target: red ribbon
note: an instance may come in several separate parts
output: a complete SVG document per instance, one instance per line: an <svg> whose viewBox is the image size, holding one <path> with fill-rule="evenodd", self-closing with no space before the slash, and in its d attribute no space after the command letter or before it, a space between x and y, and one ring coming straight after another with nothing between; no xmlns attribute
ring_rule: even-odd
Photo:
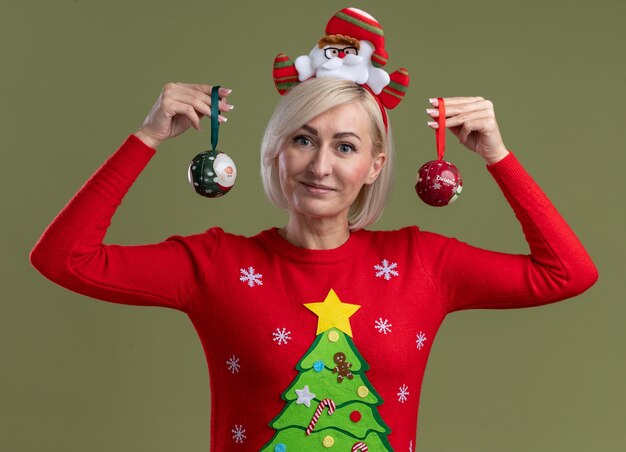
<svg viewBox="0 0 626 452"><path fill-rule="evenodd" d="M442 98L438 98L438 109L439 113L438 120L438 127L435 131L436 135L436 145L438 157L439 160L443 160L445 152L445 137L446 133L445 110L444 101Z"/></svg>

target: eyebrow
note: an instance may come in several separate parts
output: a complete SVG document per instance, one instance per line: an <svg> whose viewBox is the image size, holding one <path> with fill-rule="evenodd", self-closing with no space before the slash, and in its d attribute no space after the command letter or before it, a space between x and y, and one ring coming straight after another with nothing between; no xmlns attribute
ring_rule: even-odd
<svg viewBox="0 0 626 452"><path fill-rule="evenodd" d="M333 135L333 139L349 137L350 136L354 137L360 141L361 141L361 138L356 134L352 132L340 132ZM301 127L301 128L316 136L318 136L318 130L306 124Z"/></svg>

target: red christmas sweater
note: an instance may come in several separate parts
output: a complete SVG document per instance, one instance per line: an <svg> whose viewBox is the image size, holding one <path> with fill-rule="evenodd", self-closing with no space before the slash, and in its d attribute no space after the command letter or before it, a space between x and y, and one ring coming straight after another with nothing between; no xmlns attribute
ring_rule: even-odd
<svg viewBox="0 0 626 452"><path fill-rule="evenodd" d="M216 227L195 235L170 237L160 243L134 246L107 245L102 242L118 205L155 152L133 135L96 171L47 228L30 255L32 265L48 279L68 289L101 300L123 304L167 307L185 311L196 329L206 354L211 381L211 451L291 451L414 450L420 389L431 346L444 317L452 311L474 308L516 308L543 305L580 294L597 280L597 270L574 233L512 153L498 163L487 167L516 213L530 248L530 255L508 254L485 250L413 226L391 231L356 231L343 246L330 250L312 250L293 247L273 228L250 237L229 234Z"/></svg>

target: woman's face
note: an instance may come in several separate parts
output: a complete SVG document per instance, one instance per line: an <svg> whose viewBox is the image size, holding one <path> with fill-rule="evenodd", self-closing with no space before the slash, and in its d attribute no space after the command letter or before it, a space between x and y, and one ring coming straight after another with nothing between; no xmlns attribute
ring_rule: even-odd
<svg viewBox="0 0 626 452"><path fill-rule="evenodd" d="M288 138L278 157L278 164L281 187L288 204L290 213L318 219L333 219L347 222L348 211L364 184L372 184L381 170L386 156L382 153L373 156L371 132L372 128L371 120L365 108L357 103L350 103L333 108L310 120Z"/></svg>

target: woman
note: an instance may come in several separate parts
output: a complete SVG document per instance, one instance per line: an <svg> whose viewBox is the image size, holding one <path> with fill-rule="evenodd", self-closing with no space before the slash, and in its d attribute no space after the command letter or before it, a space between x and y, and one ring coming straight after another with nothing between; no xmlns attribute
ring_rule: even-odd
<svg viewBox="0 0 626 452"><path fill-rule="evenodd" d="M135 246L104 245L102 241L115 209L162 142L192 127L200 128L200 117L210 115L210 85L168 84L140 129L91 177L47 229L31 254L31 262L43 275L69 289L101 300L138 305L154 305L178 309L188 314L202 341L211 375L212 398L211 450L311 451L316 450L413 450L420 389L428 354L439 326L449 312L472 308L512 308L541 305L577 295L595 283L597 271L583 247L548 199L503 144L491 102L478 98L446 98L447 124L464 145L481 156L518 217L532 253L526 256L487 251L413 226L394 231L365 231L382 213L391 180L393 154L380 107L368 91L350 81L316 78L298 85L282 98L269 124L262 144L262 172L264 187L271 201L289 212L288 224L248 237L231 235L216 227L190 237L173 236L159 244ZM227 114L229 90L221 89L220 111Z"/></svg>

